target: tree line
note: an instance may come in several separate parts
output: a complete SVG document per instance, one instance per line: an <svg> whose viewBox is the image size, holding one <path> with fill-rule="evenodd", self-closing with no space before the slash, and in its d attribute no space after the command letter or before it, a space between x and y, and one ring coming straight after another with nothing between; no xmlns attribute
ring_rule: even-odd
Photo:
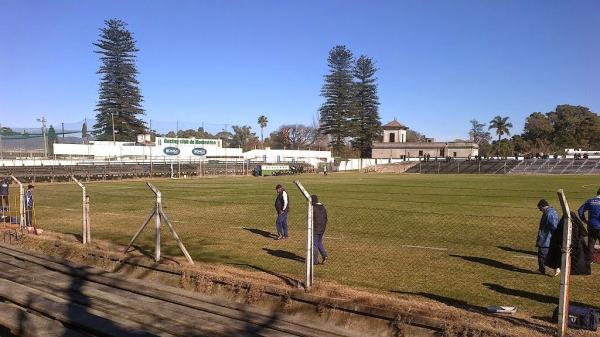
<svg viewBox="0 0 600 337"><path fill-rule="evenodd" d="M372 143L381 140L382 128L379 113L378 87L376 74L378 70L373 59L365 55L355 58L352 52L344 45L337 45L330 50L327 57L328 73L324 75L324 82L320 91L324 101L319 108L319 120L309 125L296 124L282 125L265 137L263 133L268 124L268 118L264 115L258 116L257 123L260 133L260 139L249 125L234 125L231 129L211 134L202 129L173 131L166 133L167 137L221 138L225 146L234 146L249 149L263 147L297 149L320 148L331 148L336 156L371 158ZM137 78L136 55L138 51L135 39L122 20L105 20L105 26L101 28L99 40L93 44L100 57L101 64L97 72L100 76L99 97L96 107L96 120L90 135L100 140L133 141L140 133L154 133L141 118L146 113L142 106L143 99ZM497 116L486 124L474 119L469 132L470 139L478 144L482 155L510 156L514 154L555 153L560 154L567 148L600 149L600 117L585 106L558 105L554 111L533 113L527 117L523 133L511 136L512 123L508 117ZM408 129L406 141L413 142L426 141L421 133ZM81 129L84 139L88 136L87 124ZM495 130L495 138L491 135L490 130Z"/></svg>
<svg viewBox="0 0 600 337"><path fill-rule="evenodd" d="M479 145L479 151L482 156L497 156L506 157L514 155L562 155L567 148L590 150L600 150L600 116L592 111L587 107L564 104L556 107L552 112L533 112L526 118L523 133L511 135L510 130L513 126L508 117L497 116L489 122L489 126L476 120L471 120L469 135L470 139ZM493 140L489 130L494 130L498 138Z"/></svg>

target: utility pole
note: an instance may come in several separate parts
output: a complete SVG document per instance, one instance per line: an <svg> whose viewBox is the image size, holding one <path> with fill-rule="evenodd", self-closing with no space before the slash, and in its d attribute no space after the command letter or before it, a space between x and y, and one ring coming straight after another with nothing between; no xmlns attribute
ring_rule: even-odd
<svg viewBox="0 0 600 337"><path fill-rule="evenodd" d="M114 146L116 142L115 131L114 114L115 113L111 113L112 127L113 140L113 144Z"/></svg>
<svg viewBox="0 0 600 337"><path fill-rule="evenodd" d="M2 135L3 131L1 123L0 125L0 160L3 160L3 154L2 139Z"/></svg>
<svg viewBox="0 0 600 337"><path fill-rule="evenodd" d="M46 124L47 121L43 115L40 118L36 119L37 121L41 123L42 127L42 131L44 143L44 157L47 157L47 143L45 130Z"/></svg>
<svg viewBox="0 0 600 337"><path fill-rule="evenodd" d="M65 137L64 126L64 122L61 123L62 135L63 140Z"/></svg>

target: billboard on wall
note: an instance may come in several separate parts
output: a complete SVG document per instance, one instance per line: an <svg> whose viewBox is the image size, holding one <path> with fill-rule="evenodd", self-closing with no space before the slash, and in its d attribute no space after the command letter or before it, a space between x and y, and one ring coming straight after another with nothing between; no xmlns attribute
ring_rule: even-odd
<svg viewBox="0 0 600 337"><path fill-rule="evenodd" d="M196 155L197 156L202 156L206 155L207 151L206 149L202 148L196 148L192 149L192 154Z"/></svg>
<svg viewBox="0 0 600 337"><path fill-rule="evenodd" d="M179 155L181 150L175 147L165 147L163 150L164 153L168 155Z"/></svg>

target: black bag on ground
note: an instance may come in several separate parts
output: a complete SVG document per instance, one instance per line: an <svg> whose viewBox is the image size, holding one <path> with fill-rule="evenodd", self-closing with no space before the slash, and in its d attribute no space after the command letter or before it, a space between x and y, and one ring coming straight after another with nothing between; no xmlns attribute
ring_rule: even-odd
<svg viewBox="0 0 600 337"><path fill-rule="evenodd" d="M568 323L568 327L578 329L584 329L593 331L597 331L598 317L598 312L594 309L579 306L571 305L569 307ZM553 316L553 320L558 323L558 306L554 311Z"/></svg>

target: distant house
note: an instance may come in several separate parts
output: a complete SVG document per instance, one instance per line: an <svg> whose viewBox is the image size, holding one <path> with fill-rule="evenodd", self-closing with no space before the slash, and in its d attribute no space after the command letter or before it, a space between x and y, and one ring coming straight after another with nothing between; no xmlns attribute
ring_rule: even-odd
<svg viewBox="0 0 600 337"><path fill-rule="evenodd" d="M407 142L407 132L408 128L395 119L383 126L383 142L377 142L373 143L372 158L398 158L402 159L419 158L442 158L449 157L464 158L477 156L479 147L477 143L471 142L454 141L450 142L435 142L433 138L426 138L426 142Z"/></svg>

